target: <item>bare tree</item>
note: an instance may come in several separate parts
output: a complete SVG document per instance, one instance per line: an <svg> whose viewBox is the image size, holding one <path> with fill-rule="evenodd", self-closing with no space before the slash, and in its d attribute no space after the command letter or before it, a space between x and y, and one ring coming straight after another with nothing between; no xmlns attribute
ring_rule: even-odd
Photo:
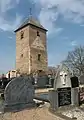
<svg viewBox="0 0 84 120"><path fill-rule="evenodd" d="M73 51L69 52L67 57L65 61L62 62L67 66L67 67L71 69L72 72L73 70L73 74L77 75L78 76L83 75L84 73L84 46L78 46L80 47L76 47Z"/></svg>

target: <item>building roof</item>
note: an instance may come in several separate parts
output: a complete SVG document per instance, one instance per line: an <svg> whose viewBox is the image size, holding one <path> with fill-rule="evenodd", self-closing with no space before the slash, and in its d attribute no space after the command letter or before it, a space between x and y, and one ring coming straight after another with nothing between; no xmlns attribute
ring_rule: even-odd
<svg viewBox="0 0 84 120"><path fill-rule="evenodd" d="M32 17L30 18L29 18L23 22L23 24L17 29L14 31L16 32L21 29L27 26L28 25L32 25L39 28L44 30L47 31L40 23L39 21L32 18Z"/></svg>

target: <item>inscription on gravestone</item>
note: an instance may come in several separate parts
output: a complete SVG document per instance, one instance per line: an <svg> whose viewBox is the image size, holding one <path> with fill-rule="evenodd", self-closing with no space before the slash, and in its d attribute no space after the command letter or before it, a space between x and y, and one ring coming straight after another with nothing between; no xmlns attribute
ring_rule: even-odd
<svg viewBox="0 0 84 120"><path fill-rule="evenodd" d="M70 105L71 103L71 88L69 87L67 88L60 88L56 89L58 90L58 106L61 107L59 106Z"/></svg>

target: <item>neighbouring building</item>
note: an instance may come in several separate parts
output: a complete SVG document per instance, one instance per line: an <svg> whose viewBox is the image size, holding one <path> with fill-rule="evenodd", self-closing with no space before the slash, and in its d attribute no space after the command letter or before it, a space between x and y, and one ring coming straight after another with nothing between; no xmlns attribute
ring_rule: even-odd
<svg viewBox="0 0 84 120"><path fill-rule="evenodd" d="M6 73L6 78L12 78L20 76L20 74L15 70L10 70L10 71Z"/></svg>
<svg viewBox="0 0 84 120"><path fill-rule="evenodd" d="M16 36L16 70L20 72L20 74L29 74L33 72L33 73L37 72L35 73L42 74L46 74L46 72L48 69L47 51L47 38L46 34L47 30L38 22L40 21L35 20L35 19L31 17L25 21L19 28L15 30Z"/></svg>

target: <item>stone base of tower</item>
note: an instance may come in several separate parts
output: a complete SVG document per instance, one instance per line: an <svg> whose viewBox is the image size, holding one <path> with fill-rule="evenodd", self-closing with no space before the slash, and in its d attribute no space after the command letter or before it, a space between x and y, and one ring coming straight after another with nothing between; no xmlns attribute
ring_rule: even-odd
<svg viewBox="0 0 84 120"><path fill-rule="evenodd" d="M43 76L47 75L47 71L39 70L35 70L37 71L31 72L31 74L39 76Z"/></svg>
<svg viewBox="0 0 84 120"><path fill-rule="evenodd" d="M47 75L47 70L43 70L39 69L41 70L32 70L28 71L27 69L27 71L23 70L25 71L21 70L17 70L17 74L19 72L20 75L27 74L28 75L32 75L30 74L38 76L43 76Z"/></svg>

